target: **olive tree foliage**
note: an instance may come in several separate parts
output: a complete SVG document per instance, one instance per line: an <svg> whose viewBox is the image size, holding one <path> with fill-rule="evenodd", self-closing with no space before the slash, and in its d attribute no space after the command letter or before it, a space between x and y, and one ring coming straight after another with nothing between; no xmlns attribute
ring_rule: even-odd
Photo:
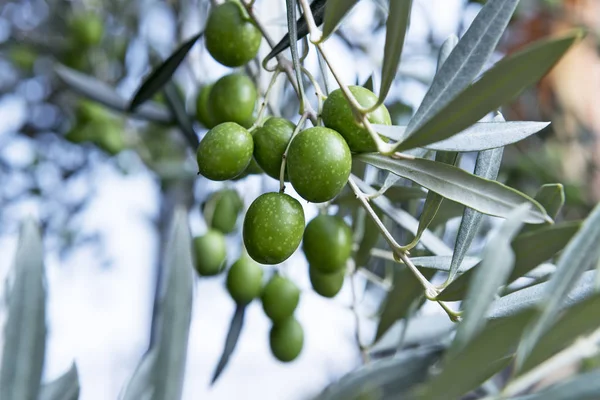
<svg viewBox="0 0 600 400"><path fill-rule="evenodd" d="M421 399L490 398L557 399L598 397L599 294L595 270L599 257L600 210L597 206L584 221L560 221L564 195L561 184L543 185L532 197L497 181L504 147L538 132L549 124L532 121L505 121L499 109L541 78L584 34L578 30L538 41L484 69L514 13L518 0L488 0L461 38L451 36L439 47L438 68L420 105L407 120L390 125L374 123L368 116L387 99L393 84L404 77L398 71L412 8L412 0L376 1L378 28L386 31L383 57L373 79L358 83L378 93L376 103L366 108L357 101L342 75L325 43L332 37L344 37L344 18L360 1L330 0L287 0L287 35L271 38L260 13L260 1L240 4L272 50L264 57L239 68L256 81L261 99L255 128L264 113L293 119L296 127L281 161L280 187L284 192L287 149L305 125L322 126L323 100L338 86L357 123L374 143L373 151L352 153L352 172L340 194L318 207L351 221L354 241L345 284L354 285L359 276L368 277L370 295L384 298L376 316L361 315L356 303L357 343L366 365L324 389L317 399ZM74 131L60 124L23 130L41 142L83 142L112 155L128 146L160 180L163 192L163 214L159 224L166 240L161 253L150 347L120 395L125 399L181 399L191 307L194 260L187 216L193 201L193 184L197 174L191 156L207 133L197 123L173 79L190 62L192 48L203 45L203 27L179 37L180 45L169 54L147 51L152 68L129 98L115 88L123 75L122 64L112 68L113 50L93 44L94 32L86 31L68 44L44 29L16 33L32 47L51 52L34 65L41 77L54 85L52 103L74 105L77 99L86 98L85 106L65 107L64 113L79 113L79 120L102 113L101 136L89 121ZM76 366L55 382L40 384L45 342L45 284L40 229L32 220L23 221L10 287L4 348L0 370L0 398L78 398ZM115 24L106 42L118 48L119 38L135 31L137 10L123 10L108 1L103 9L108 24ZM245 305L238 304L213 381L227 365L243 326ZM568 366L575 366L575 374L542 389L540 381ZM361 324L371 317L377 319L377 334L368 341L358 333ZM220 3L178 4L172 10L183 19L190 4L207 13ZM461 168L459 161L464 153L477 154L473 172ZM318 54L319 70L310 72L304 65L307 51ZM450 217L461 218L457 231L449 241L444 234ZM491 216L502 220L487 232L481 232L482 222ZM51 19L66 5L49 2L46 18ZM476 236L486 243L480 252L469 251ZM440 307L441 315L422 314L424 306ZM130 134L123 143L120 136L105 139L114 130ZM288 80L282 85L274 85L278 74ZM90 53L72 50L84 44ZM91 132L91 136L78 138L76 132ZM51 139L39 131L54 130ZM16 59L25 67L23 52ZM84 60L68 59L85 53ZM238 180L257 172L248 170ZM199 87L207 84L197 77Z"/></svg>

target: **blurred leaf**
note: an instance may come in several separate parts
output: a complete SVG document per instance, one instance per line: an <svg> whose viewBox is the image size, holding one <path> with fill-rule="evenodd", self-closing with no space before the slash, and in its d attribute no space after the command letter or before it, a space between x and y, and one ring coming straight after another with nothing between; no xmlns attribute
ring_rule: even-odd
<svg viewBox="0 0 600 400"><path fill-rule="evenodd" d="M509 21L518 3L518 0L498 0L487 3L480 11L436 75L420 106L410 121L407 128L408 136L415 134L423 137L423 131L422 127L436 116L464 90L475 78L479 74L495 48ZM407 143L403 145L402 149L411 148L406 146L411 144L410 138Z"/></svg>
<svg viewBox="0 0 600 400"><path fill-rule="evenodd" d="M373 75L372 73L366 81L365 81L363 85L360 85L363 87L371 91L374 91L374 84L373 79Z"/></svg>
<svg viewBox="0 0 600 400"><path fill-rule="evenodd" d="M522 396L513 397L512 400L570 400L574 399L581 400L597 400L600 396L600 370L596 369L570 378L565 381L557 383L538 392Z"/></svg>
<svg viewBox="0 0 600 400"><path fill-rule="evenodd" d="M93 77L88 76L58 63L55 68L55 72L62 81L73 90L83 96L121 113L127 113L128 104L124 98L111 87ZM169 111L153 102L142 106L134 113L130 116L164 124L171 124L173 119Z"/></svg>
<svg viewBox="0 0 600 400"><path fill-rule="evenodd" d="M270 53L262 61L263 67L269 61L285 50L290 47L290 35L288 32L272 49ZM320 26L323 22L325 11L326 0L315 0L310 4L310 8L317 26ZM307 36L309 32L304 16L302 15L297 19L296 24L297 38L299 40Z"/></svg>
<svg viewBox="0 0 600 400"><path fill-rule="evenodd" d="M517 358L517 371L521 368L529 355L532 348L556 317L557 311L583 272L598 260L600 253L600 211L600 204L598 204L586 219L582 226L566 246L557 263L557 269L549 281L546 291L539 304L541 313L528 330L519 347Z"/></svg>
<svg viewBox="0 0 600 400"><path fill-rule="evenodd" d="M460 265L481 225L483 214L471 208L465 207L459 228L457 233L451 265L447 282L452 282L457 274L459 265ZM489 150L478 153L474 170L474 175L491 180L496 180L500 167L503 154L503 148L496 148L498 149Z"/></svg>
<svg viewBox="0 0 600 400"><path fill-rule="evenodd" d="M581 222L568 222L546 226L534 232L519 235L512 241L511 245L515 255L515 264L512 272L506 283L509 283L526 274L561 251L581 226ZM463 298L474 270L465 273L461 275L449 285L444 290L437 298L446 301L457 301Z"/></svg>
<svg viewBox="0 0 600 400"><path fill-rule="evenodd" d="M555 219L565 202L565 194L563 185L558 183L553 184L547 184L540 187L534 198L536 200L544 207L551 218ZM522 232L530 232L544 227L544 225L531 225L524 228Z"/></svg>
<svg viewBox="0 0 600 400"><path fill-rule="evenodd" d="M174 73L198 39L202 36L203 32L200 32L189 39L181 45L161 64L157 67L146 77L141 85L134 95L128 107L128 111L133 111L144 102L152 98L171 78Z"/></svg>
<svg viewBox="0 0 600 400"><path fill-rule="evenodd" d="M359 245L359 247L354 257L356 266L361 267L366 266L371 256L371 251L378 241L380 237L380 232L378 227L366 211L363 215L364 224L363 227L363 233ZM376 211L376 213L381 219L382 213Z"/></svg>
<svg viewBox="0 0 600 400"><path fill-rule="evenodd" d="M437 400L458 399L466 393L476 388L492 376L508 365L511 360L511 356L526 325L533 317L535 311L528 309L506 318L490 321L480 333L467 343L463 351L459 352L452 357L445 357L442 363L442 371L433 376L421 387L415 393L417 399Z"/></svg>
<svg viewBox="0 0 600 400"><path fill-rule="evenodd" d="M533 308L541 301L545 291L549 289L549 282L545 282L529 287L525 288L500 298L493 303L488 314L488 318L493 319L498 319L508 317L524 309ZM595 290L595 271L589 271L584 273L568 296L563 298L564 302L561 306L561 309L589 297Z"/></svg>
<svg viewBox="0 0 600 400"><path fill-rule="evenodd" d="M199 140L194 130L192 121L189 115L186 111L186 107L184 99L182 99L175 85L171 82L167 82L164 87L164 94L167 106L173 115L179 126L184 136L194 151L199 146Z"/></svg>
<svg viewBox="0 0 600 400"><path fill-rule="evenodd" d="M389 12L386 24L386 36L384 48L384 54L381 73L381 81L378 104L382 104L387 96L397 73L398 66L400 62L403 47L406 33L408 28L412 5L412 0L396 0L389 3Z"/></svg>
<svg viewBox="0 0 600 400"><path fill-rule="evenodd" d="M229 358L235 349L240 336L241 331L243 327L246 306L242 305L237 305L235 312L232 318L222 354L211 380L211 385L215 383L227 365Z"/></svg>
<svg viewBox="0 0 600 400"><path fill-rule="evenodd" d="M422 285L414 275L412 271L406 267L400 268L394 268L394 280L392 290L388 293L384 302L374 341L377 342L396 321L405 318L413 303L419 299L424 297L424 289ZM434 274L434 270L421 271L426 279L430 279Z"/></svg>
<svg viewBox="0 0 600 400"><path fill-rule="evenodd" d="M323 23L323 35L321 41L326 40L337 28L345 16L356 4L359 0L327 0L325 8Z"/></svg>
<svg viewBox="0 0 600 400"><path fill-rule="evenodd" d="M402 209L394 207L389 200L383 196L372 198L371 202L377 206L382 212L402 227L408 230L411 234L415 235L418 227L418 221L411 215ZM434 235L431 231L427 230L422 234L421 240L421 244L436 255L448 255L452 254L452 250L440 239ZM372 194L377 192L361 180L354 176L352 177L361 190L367 194Z"/></svg>
<svg viewBox="0 0 600 400"><path fill-rule="evenodd" d="M600 294L595 292L593 295L565 309L563 313L541 338L535 345L530 355L521 370L521 374L536 366L575 341L578 337L589 334L600 326Z"/></svg>
<svg viewBox="0 0 600 400"><path fill-rule="evenodd" d="M444 197L465 205L485 214L502 217L506 217L512 210L524 202L528 202L532 205L524 221L528 223L540 223L550 220L543 208L534 200L524 194L495 181L484 179L476 176L456 167L426 159L396 159L376 154L361 154L353 156L354 158L408 179L433 191Z"/></svg>
<svg viewBox="0 0 600 400"><path fill-rule="evenodd" d="M406 247L410 249L417 245L424 230L427 229L435 217L440 206L444 198L435 192L430 190L427 195L419 221L417 232L415 238ZM454 152L437 152L435 160L437 162L451 165L455 165L458 159L458 153Z"/></svg>
<svg viewBox="0 0 600 400"><path fill-rule="evenodd" d="M14 266L14 281L10 287L8 302L8 314L4 329L2 359L0 366L0 399L34 399L38 397L45 357L46 339L46 286L44 268L44 253L42 241L37 224L32 219L26 219L21 226Z"/></svg>
<svg viewBox="0 0 600 400"><path fill-rule="evenodd" d="M79 398L80 388L77 369L74 362L68 371L56 379L46 384L42 385L39 397L39 400L76 400Z"/></svg>
<svg viewBox="0 0 600 400"><path fill-rule="evenodd" d="M341 400L378 399L396 399L424 379L430 367L439 360L443 349L438 346L405 351L396 357L374 362L352 372L326 388L320 395L316 396L313 400Z"/></svg>
<svg viewBox="0 0 600 400"><path fill-rule="evenodd" d="M474 270L473 276L469 283L463 307L462 320L457 329L457 333L448 351L448 357L453 357L465 348L468 344L481 330L485 325L485 315L490 305L493 301L500 287L504 285L514 265L515 257L511 247L511 241L519 231L528 212L530 205L525 203L514 210L501 225L490 234L489 240L484 249L480 266Z"/></svg>
<svg viewBox="0 0 600 400"><path fill-rule="evenodd" d="M547 122L519 121L509 122L477 122L449 138L437 142L424 145L426 149L441 151L449 151L466 152L488 150L504 146L518 142L546 128L551 123ZM394 140L400 141L405 137L406 131L406 126L373 124L373 127L378 133Z"/></svg>
<svg viewBox="0 0 600 400"><path fill-rule="evenodd" d="M154 347L149 349L138 364L132 375L128 381L121 396L118 397L123 400L150 400L154 391L153 380L152 374L154 373L155 364L158 352L158 348Z"/></svg>
<svg viewBox="0 0 600 400"><path fill-rule="evenodd" d="M569 33L555 38L539 41L521 51L501 60L483 75L480 79L460 93L429 118L411 133L409 137L397 146L397 150L403 150L420 147L446 139L465 129L478 121L487 114L513 99L525 88L538 81L564 54L573 44L582 38L582 30L575 30ZM450 64L451 56L444 66ZM500 4L500 1L486 4ZM460 42L455 51L459 48Z"/></svg>
<svg viewBox="0 0 600 400"><path fill-rule="evenodd" d="M159 324L157 332L157 356L153 375L154 387L153 400L181 399L184 378L193 299L194 270L191 251L192 242L187 221L187 212L182 206L178 206L174 214L171 238L166 250L164 263L165 273L165 287L164 296L159 304Z"/></svg>
<svg viewBox="0 0 600 400"><path fill-rule="evenodd" d="M383 187L379 188L375 184L374 187L378 189L379 192L384 191L386 196L391 202L398 203L404 202L412 200L417 200L426 198L427 194L426 190L419 186L392 186L386 187L391 180L386 179ZM398 179L402 179L396 175L390 173L387 177L392 177Z"/></svg>

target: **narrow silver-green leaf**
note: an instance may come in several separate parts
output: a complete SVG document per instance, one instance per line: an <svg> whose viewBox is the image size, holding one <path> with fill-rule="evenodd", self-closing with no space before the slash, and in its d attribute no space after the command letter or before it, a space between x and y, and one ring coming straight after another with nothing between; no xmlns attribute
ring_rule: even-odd
<svg viewBox="0 0 600 400"><path fill-rule="evenodd" d="M357 267L365 267L371 257L371 251L378 241L380 237L380 232L378 227L372 219L365 211L358 215L363 218L363 223L362 236L360 240L359 246L354 256L354 260ZM381 218L381 211L376 211L377 215Z"/></svg>
<svg viewBox="0 0 600 400"><path fill-rule="evenodd" d="M420 106L408 124L408 136L415 134L422 135L421 127L439 113L469 85L481 71L497 44L518 4L518 0L498 0L487 2L475 18L434 79Z"/></svg>
<svg viewBox="0 0 600 400"><path fill-rule="evenodd" d="M582 38L582 30L575 30L556 38L539 41L519 52L502 60L484 74L480 79L460 93L419 127L413 131L408 138L399 144L396 148L402 150L425 146L448 138L465 129L478 121L490 112L497 109L517 96L522 90L536 82L561 58L572 45ZM451 56L444 66L449 65Z"/></svg>
<svg viewBox="0 0 600 400"><path fill-rule="evenodd" d="M75 364L73 363L69 370L56 379L46 384L42 385L38 400L77 400L79 397L80 388L77 369Z"/></svg>
<svg viewBox="0 0 600 400"><path fill-rule="evenodd" d="M534 198L537 201L545 208L549 216L555 219L565 202L565 196L563 184L556 183L554 184L546 184L541 186ZM544 225L531 225L524 228L523 232L531 232L538 229L543 228Z"/></svg>
<svg viewBox="0 0 600 400"><path fill-rule="evenodd" d="M515 264L507 282L511 282L523 276L536 267L554 256L564 248L564 247L580 228L582 222L577 221L550 225L533 232L519 234L513 241L511 245L515 255ZM457 301L463 299L471 278L474 271L469 270L462 274L449 285L444 290L438 297L439 300L448 301Z"/></svg>
<svg viewBox="0 0 600 400"><path fill-rule="evenodd" d="M546 128L551 123L547 122L521 121L511 121L509 122L477 122L450 137L434 143L425 144L423 147L429 150L467 152L487 150L509 145L520 141ZM404 126L374 124L373 127L378 133L393 140L400 141L404 139L406 135L406 127Z"/></svg>
<svg viewBox="0 0 600 400"><path fill-rule="evenodd" d="M71 89L81 95L116 111L123 113L127 113L128 103L124 98L111 87L95 78L60 64L55 65L55 71L58 77ZM170 124L174 122L170 113L167 109L152 102L148 102L137 109L131 116L146 120L164 124Z"/></svg>
<svg viewBox="0 0 600 400"><path fill-rule="evenodd" d="M500 298L493 303L487 316L489 319L496 319L505 318L525 309L534 309L538 314L540 311L536 305L542 301L543 296L549 287L549 282L545 282L533 286L522 289ZM588 271L581 276L574 288L564 300L559 309L569 306L590 296L594 293L595 289L594 285L595 271Z"/></svg>
<svg viewBox="0 0 600 400"><path fill-rule="evenodd" d="M600 326L600 294L594 293L593 295L565 309L560 317L544 335L540 339L536 344L527 360L521 370L521 374L536 366L575 341L578 337L589 334Z"/></svg>
<svg viewBox="0 0 600 400"><path fill-rule="evenodd" d="M514 264L515 256L511 247L511 241L523 225L523 220L527 215L530 205L526 203L514 209L501 226L492 232L483 252L481 265L474 270L474 274L469 284L463 307L463 319L458 327L456 336L450 348L448 357L452 357L464 349L469 342L479 333L485 324L485 315L490 305L493 301L499 288L505 284Z"/></svg>
<svg viewBox="0 0 600 400"><path fill-rule="evenodd" d="M45 356L46 336L46 286L44 268L44 258L42 241L37 224L30 219L26 219L21 226L19 239L14 265L14 281L10 288L8 306L8 315L5 323L4 334L4 343L0 368L0 399L36 399L39 393L40 385Z"/></svg>
<svg viewBox="0 0 600 400"><path fill-rule="evenodd" d="M384 213L396 223L406 229L415 236L418 228L418 221L411 215L402 209L394 207L390 201L384 195L371 199L371 202L377 206ZM421 244L435 255L451 255L452 251L445 243L430 231L426 230L421 237ZM352 177L361 190L367 194L372 194L377 192L372 188L357 177L352 174Z"/></svg>
<svg viewBox="0 0 600 400"><path fill-rule="evenodd" d="M406 33L408 29L412 5L412 0L395 0L390 2L386 26L386 36L384 48L384 54L381 73L381 82L379 94L379 98L377 104L382 104L386 98L397 73L398 66L400 62L402 52Z"/></svg>
<svg viewBox="0 0 600 400"><path fill-rule="evenodd" d="M563 251L557 263L557 270L551 278L543 297L539 303L541 314L528 330L519 347L517 362L517 370L521 367L535 344L556 318L557 312L572 288L584 271L597 261L600 255L600 208L599 203L586 219L581 228L574 236Z"/></svg>
<svg viewBox="0 0 600 400"><path fill-rule="evenodd" d="M286 0L287 19L288 31L290 38L290 47L292 58L293 67L296 77L300 97L301 101L304 101L305 91L304 93L303 74L301 68L300 59L297 46L298 36L297 27L295 22L296 20L296 0ZM301 104L302 109L305 104Z"/></svg>
<svg viewBox="0 0 600 400"><path fill-rule="evenodd" d="M406 351L396 357L374 362L357 370L352 372L326 388L322 393L317 396L312 400L350 400L366 398L383 399L398 399L415 385L423 381L430 367L438 361L442 353L442 346L430 346Z"/></svg>
<svg viewBox="0 0 600 400"><path fill-rule="evenodd" d="M425 256L423 257L412 257L411 260L415 266L431 269L435 269L440 271L444 271L448 272L451 266L452 256ZM464 257L462 262L458 269L460 273L463 273L477 265L481 260L479 257Z"/></svg>
<svg viewBox="0 0 600 400"><path fill-rule="evenodd" d="M156 361L158 353L158 347L150 348L142 358L138 364L132 375L129 379L122 393L119 398L123 400L150 400L154 391L154 383L153 378L154 370L156 367Z"/></svg>
<svg viewBox="0 0 600 400"><path fill-rule="evenodd" d="M189 39L181 45L162 63L151 72L145 79L134 95L128 107L128 111L133 111L144 102L152 98L171 78L181 63L185 58L198 39L202 36L203 32L200 32Z"/></svg>
<svg viewBox="0 0 600 400"><path fill-rule="evenodd" d="M164 261L165 275L165 290L161 300L159 324L157 331L157 352L155 368L153 372L154 384L153 400L172 400L181 398L186 361L188 340L192 309L194 272L191 249L192 243L185 209L180 206L175 211L171 236L167 247Z"/></svg>
<svg viewBox="0 0 600 400"><path fill-rule="evenodd" d="M415 238L406 247L410 249L417 245L424 230L428 228L430 224L434 219L441 205L444 198L435 192L433 191L429 191L424 204L422 212L419 218L419 224ZM458 160L458 153L454 152L437 152L435 159L436 162L452 165L456 164Z"/></svg>
<svg viewBox="0 0 600 400"><path fill-rule="evenodd" d="M325 7L325 10L323 24L323 32L322 41L327 39L338 27L345 16L356 4L359 0L327 0Z"/></svg>
<svg viewBox="0 0 600 400"><path fill-rule="evenodd" d="M525 202L530 203L531 207L525 219L526 223L543 223L551 220L540 205L536 201L522 193L498 182L478 177L459 168L430 160L417 158L413 159L395 159L377 154L362 154L353 156L354 158L408 179L437 193L446 198L465 205L485 214L501 217L505 217L515 208Z"/></svg>
<svg viewBox="0 0 600 400"><path fill-rule="evenodd" d="M273 58L285 50L290 46L290 34L288 33L274 46L272 46L271 52L263 59L262 64L264 65ZM317 26L320 26L323 22L324 14L325 12L326 0L315 0L310 4L310 8ZM298 40L307 36L309 32L306 21L303 15L296 20L296 28Z"/></svg>
<svg viewBox="0 0 600 400"><path fill-rule="evenodd" d="M555 384L538 392L522 396L511 398L514 400L571 400L575 399L580 400L597 400L600 396L600 370L596 369L591 371L577 375L566 380Z"/></svg>
<svg viewBox="0 0 600 400"><path fill-rule="evenodd" d="M420 298L424 296L424 289L420 282L417 280L412 271L405 267L403 268L394 268L394 281L392 290L388 293L383 306L375 337L375 342L379 340L396 321L405 318L412 304ZM428 280L436 272L431 270L421 271Z"/></svg>
<svg viewBox="0 0 600 400"><path fill-rule="evenodd" d="M215 383L227 365L230 357L233 352L234 351L240 336L243 326L246 307L245 305L238 305L232 318L225 342L224 348L220 359L215 369L215 371L211 380L211 385Z"/></svg>
<svg viewBox="0 0 600 400"><path fill-rule="evenodd" d="M452 282L458 272L459 267L481 225L483 214L471 208L466 207L463 214L455 243L452 261L447 282ZM478 153L475 165L474 174L485 179L496 180L501 163L503 152L503 148L498 148Z"/></svg>
<svg viewBox="0 0 600 400"><path fill-rule="evenodd" d="M468 343L463 351L457 353L452 357L446 357L442 362L442 370L437 374L432 375L428 381L416 391L414 398L425 400L436 400L459 399L466 393L476 388L492 376L507 366L511 360L511 356L526 325L533 317L534 311L529 308L513 315L487 323L483 330Z"/></svg>

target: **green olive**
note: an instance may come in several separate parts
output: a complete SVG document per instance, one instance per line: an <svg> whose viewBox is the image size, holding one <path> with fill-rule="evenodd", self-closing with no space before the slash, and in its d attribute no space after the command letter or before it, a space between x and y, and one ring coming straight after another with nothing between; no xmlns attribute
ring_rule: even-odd
<svg viewBox="0 0 600 400"><path fill-rule="evenodd" d="M301 197L311 202L319 203L329 201L339 194L348 181L352 165L352 159L350 151L343 137L332 129L321 127L313 127L300 132L292 141L288 152L287 163L287 170L291 184Z"/></svg>
<svg viewBox="0 0 600 400"><path fill-rule="evenodd" d="M210 94L213 84L209 84L202 87L199 92L196 102L196 116L199 122L206 128L211 129L216 125L213 120L212 114L209 111L209 100Z"/></svg>
<svg viewBox="0 0 600 400"><path fill-rule="evenodd" d="M239 213L243 208L243 202L236 190L230 189L225 189L213 194L205 203L203 212L206 221L210 227L226 234L233 232L235 229Z"/></svg>
<svg viewBox="0 0 600 400"><path fill-rule="evenodd" d="M249 18L247 13L239 1L226 1L226 2L213 8L210 13L207 21L204 34L206 47L208 51L215 60L224 65L230 67L238 67L243 65L251 60L257 55L261 42L262 37L260 31Z"/></svg>
<svg viewBox="0 0 600 400"><path fill-rule="evenodd" d="M295 318L291 317L281 322L273 325L270 332L269 341L272 354L281 362L290 362L297 358L301 352L304 342L304 333L301 325Z"/></svg>
<svg viewBox="0 0 600 400"><path fill-rule="evenodd" d="M194 238L195 266L198 273L203 276L211 276L216 275L223 271L226 259L226 244L224 236L219 232L215 230L209 230L204 235Z"/></svg>
<svg viewBox="0 0 600 400"><path fill-rule="evenodd" d="M323 105L322 116L324 125L340 133L347 142L349 147L352 152L373 152L378 150L376 144L365 127L355 119L351 106L345 97L341 89L337 89L330 93ZM349 89L360 105L365 108L369 108L377 104L378 98L374 93L367 89L360 86L350 86ZM367 118L370 123L375 124L391 125L391 117L385 105L381 105L373 111L367 114ZM388 141L386 137L382 137L383 141Z"/></svg>
<svg viewBox="0 0 600 400"><path fill-rule="evenodd" d="M345 268L332 273L325 273L311 265L309 268L309 275L312 286L315 292L324 297L331 298L337 295L343 286L345 274Z"/></svg>
<svg viewBox="0 0 600 400"><path fill-rule="evenodd" d="M72 15L72 16L69 22L72 37L75 42L83 46L94 46L100 43L104 32L103 25L103 21L97 14L90 12L85 13Z"/></svg>
<svg viewBox="0 0 600 400"><path fill-rule="evenodd" d="M208 110L212 117L213 123L234 122L243 126L248 126L252 120L258 96L256 87L254 83L247 75L239 73L233 73L224 76L215 82L209 93Z"/></svg>
<svg viewBox="0 0 600 400"><path fill-rule="evenodd" d="M243 236L244 244L250 256L256 261L263 264L277 264L283 262L293 254L300 244L305 225L304 211L300 203L289 195L281 193L265 193L255 199L246 212L243 228Z"/></svg>
<svg viewBox="0 0 600 400"><path fill-rule="evenodd" d="M253 133L254 143L254 156L257 162L268 175L273 178L279 180L282 161L282 157L295 128L294 124L287 119L276 117L271 117L262 126ZM287 179L287 172L285 176Z"/></svg>
<svg viewBox="0 0 600 400"><path fill-rule="evenodd" d="M266 315L275 323L283 321L292 316L299 303L300 295L300 290L292 281L276 273L269 281L264 288L261 297L262 304Z"/></svg>
<svg viewBox="0 0 600 400"><path fill-rule="evenodd" d="M246 304L250 302L261 295L262 288L263 268L248 256L243 256L235 262L229 270L227 277L226 284L227 289L233 299L239 304Z"/></svg>
<svg viewBox="0 0 600 400"><path fill-rule="evenodd" d="M353 239L352 232L350 228L343 219L337 216L321 214L309 222L306 227L303 238L303 250L308 261L314 268L324 273L331 273L344 268L347 260L351 255Z"/></svg>
<svg viewBox="0 0 600 400"><path fill-rule="evenodd" d="M235 123L230 122L220 124L216 126L207 133L200 143L197 152L197 160L200 174L211 180L218 181L228 180L234 178L242 173L249 164L252 158L253 146L253 142L252 135L243 127Z"/></svg>

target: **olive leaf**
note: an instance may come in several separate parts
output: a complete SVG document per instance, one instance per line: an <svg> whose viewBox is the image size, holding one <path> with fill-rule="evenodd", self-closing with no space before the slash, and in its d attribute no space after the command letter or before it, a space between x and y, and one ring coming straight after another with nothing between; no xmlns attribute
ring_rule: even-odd
<svg viewBox="0 0 600 400"><path fill-rule="evenodd" d="M305 97L304 86L302 76L302 72L298 53L297 44L298 39L295 21L296 19L296 0L286 0L287 20L288 30L290 37L290 41L294 45L290 45L294 70L296 77L299 93L301 101L304 101ZM305 105L301 104L301 110Z"/></svg>
<svg viewBox="0 0 600 400"><path fill-rule="evenodd" d="M202 31L189 39L173 52L164 62L154 69L145 79L134 95L128 107L128 111L133 111L144 102L152 98L170 79L196 42L203 34Z"/></svg>
<svg viewBox="0 0 600 400"><path fill-rule="evenodd" d="M44 259L42 239L37 225L32 219L27 219L21 224L18 245L14 265L14 280L10 288L8 302L8 314L5 325L4 342L0 367L0 399L34 399L38 397L45 357L46 339L46 286L44 268Z"/></svg>
<svg viewBox="0 0 600 400"><path fill-rule="evenodd" d="M451 137L437 142L424 145L423 147L429 150L467 152L488 150L509 145L520 141L532 135L541 131L549 126L550 122L518 121L511 121L509 122L478 122L463 130ZM403 140L406 136L406 126L373 124L374 129L381 135L397 141Z"/></svg>
<svg viewBox="0 0 600 400"><path fill-rule="evenodd" d="M230 357L233 352L234 351L240 336L243 326L246 307L245 305L238 305L232 318L225 342L224 348L211 380L211 385L215 383L227 365Z"/></svg>
<svg viewBox="0 0 600 400"><path fill-rule="evenodd" d="M270 53L263 59L262 63L263 67L269 61L285 50L290 47L291 40L288 32L272 49ZM327 0L314 0L310 5L310 9L314 17L316 25L319 26L323 23L326 3ZM304 16L302 15L297 19L296 24L297 39L299 40L307 36L309 32Z"/></svg>
<svg viewBox="0 0 600 400"><path fill-rule="evenodd" d="M459 168L430 160L417 158L413 159L394 159L382 155L365 153L365 154L354 155L354 159L370 164L378 168L392 172L397 175L408 179L439 194L444 197L486 214L501 217L505 217L515 208L524 202L529 202L532 206L528 212L525 222L530 223L542 223L551 220L539 203L522 193L498 182L478 177Z"/></svg>
<svg viewBox="0 0 600 400"><path fill-rule="evenodd" d="M67 372L54 380L42 386L40 391L39 400L76 400L79 398L80 388L77 368L74 362Z"/></svg>
<svg viewBox="0 0 600 400"><path fill-rule="evenodd" d="M488 2L484 5L435 77L419 108L409 122L407 129L407 136L411 136L417 132L421 135L423 125L437 115L469 85L481 71L495 48L501 36L504 32L519 0L498 0Z"/></svg>
<svg viewBox="0 0 600 400"><path fill-rule="evenodd" d="M397 151L420 147L446 139L477 122L487 114L513 99L524 89L539 80L566 52L571 46L583 38L582 30L577 29L557 37L538 41L515 54L501 60L485 73L481 78L454 97L441 109L412 131L408 128L409 136L396 146ZM451 55L443 68L450 63ZM500 2L490 2L487 4L497 4Z"/></svg>
<svg viewBox="0 0 600 400"><path fill-rule="evenodd" d="M185 102L181 97L174 83L170 82L167 82L164 87L163 91L167 106L173 115L179 126L183 135L193 150L197 148L199 144L199 140L193 127L193 123L189 115L186 111Z"/></svg>
<svg viewBox="0 0 600 400"><path fill-rule="evenodd" d="M321 41L326 40L337 28L345 16L358 2L358 0L327 0L323 21L323 35Z"/></svg>
<svg viewBox="0 0 600 400"><path fill-rule="evenodd" d="M583 400L592 400L600 398L600 369L594 369L594 370L584 373L575 376L562 382L556 383L538 392L522 396L513 397L512 400L570 400L574 399Z"/></svg>
<svg viewBox="0 0 600 400"><path fill-rule="evenodd" d="M412 0L397 0L390 2L389 11L386 24L386 35L381 75L381 82L378 101L375 107L383 103L388 94L392 84L395 78L400 61L406 33L408 29L412 4Z"/></svg>
<svg viewBox="0 0 600 400"><path fill-rule="evenodd" d="M110 86L93 77L88 76L80 72L60 64L55 65L55 72L60 79L75 92L83 96L121 113L129 113L133 117L163 124L170 124L174 122L171 114L167 109L154 103L147 103L142 105L133 113L128 112L128 105L126 100Z"/></svg>

